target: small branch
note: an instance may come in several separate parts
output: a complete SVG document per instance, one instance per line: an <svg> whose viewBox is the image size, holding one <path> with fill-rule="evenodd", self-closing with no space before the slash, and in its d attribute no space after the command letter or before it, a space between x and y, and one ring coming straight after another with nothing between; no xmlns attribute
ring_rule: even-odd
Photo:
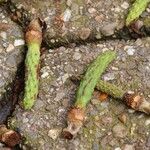
<svg viewBox="0 0 150 150"><path fill-rule="evenodd" d="M97 57L91 64L88 68L84 77L80 84L77 94L76 101L73 108L68 112L68 117L67 119L68 127L63 130L63 133L64 137L68 139L72 139L78 132L81 127L82 127L85 116L85 112L86 106L89 102L92 96L92 94L97 83L99 78L106 69L109 64L113 61L116 56L116 53L113 51L107 51Z"/></svg>

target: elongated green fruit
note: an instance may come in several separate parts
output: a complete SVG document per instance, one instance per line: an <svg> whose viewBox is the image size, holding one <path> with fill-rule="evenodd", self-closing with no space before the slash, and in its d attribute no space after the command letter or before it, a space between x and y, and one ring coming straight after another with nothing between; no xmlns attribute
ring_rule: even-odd
<svg viewBox="0 0 150 150"><path fill-rule="evenodd" d="M68 113L67 119L68 125L68 127L63 130L63 136L68 139L72 139L77 133L82 126L85 118L85 108L87 104L90 100L95 87L100 77L107 67L110 62L116 57L116 53L113 51L107 51L97 57L88 68L84 77L80 84L79 88L77 92L77 96L76 99L77 99L74 106Z"/></svg>
<svg viewBox="0 0 150 150"><path fill-rule="evenodd" d="M25 75L25 90L24 94L23 105L24 109L31 109L32 107L33 106L38 94L39 82L38 72L40 60L40 50L42 39L42 29L40 21L37 19L33 20L33 22L32 20L27 29L26 35L25 36L28 49L25 62L25 66L26 70Z"/></svg>
<svg viewBox="0 0 150 150"><path fill-rule="evenodd" d="M139 17L146 8L148 4L150 1L150 0L135 0L135 1L129 11L128 15L126 19L126 26L128 26Z"/></svg>
<svg viewBox="0 0 150 150"><path fill-rule="evenodd" d="M125 104L134 109L137 111L139 111L143 112L147 114L150 114L150 102L146 101L147 100L143 97L137 94L136 94L133 92L127 91L129 92L124 91L119 87L113 84L109 83L105 81L99 80L96 86L96 90L97 89L108 94L114 98L121 99L124 103L125 101Z"/></svg>
<svg viewBox="0 0 150 150"><path fill-rule="evenodd" d="M100 79L97 83L96 88L97 90L101 90L100 91L108 94L114 98L121 99L123 98L123 96L125 93L121 88L115 85L105 81L101 80Z"/></svg>
<svg viewBox="0 0 150 150"><path fill-rule="evenodd" d="M82 108L86 107L87 104L90 100L92 96L92 94L97 83L100 77L107 67L110 62L112 62L116 56L116 53L113 51L107 51L97 57L88 68L84 77L80 84L79 88L77 92L77 96L76 99L77 99L75 103L75 107Z"/></svg>

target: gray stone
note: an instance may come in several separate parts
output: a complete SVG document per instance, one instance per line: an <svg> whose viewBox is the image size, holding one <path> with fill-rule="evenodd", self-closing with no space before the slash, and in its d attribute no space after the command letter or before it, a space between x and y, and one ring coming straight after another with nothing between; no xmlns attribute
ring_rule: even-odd
<svg viewBox="0 0 150 150"><path fill-rule="evenodd" d="M132 145L126 144L123 149L124 150L135 150L135 149L134 145Z"/></svg>
<svg viewBox="0 0 150 150"><path fill-rule="evenodd" d="M105 25L101 30L102 34L106 36L110 36L113 35L117 26L117 23L112 23Z"/></svg>
<svg viewBox="0 0 150 150"><path fill-rule="evenodd" d="M61 133L61 129L55 128L50 130L49 129L48 136L50 137L54 140L56 140L60 134Z"/></svg>
<svg viewBox="0 0 150 150"><path fill-rule="evenodd" d="M76 60L80 60L82 55L80 54L82 53L76 52L75 52L73 56L73 59Z"/></svg>
<svg viewBox="0 0 150 150"><path fill-rule="evenodd" d="M120 124L116 124L118 125L115 125L112 129L114 136L118 138L119 136L119 138L123 138L127 135L127 131L126 127Z"/></svg>
<svg viewBox="0 0 150 150"><path fill-rule="evenodd" d="M79 33L80 38L83 40L87 39L90 35L91 31L89 28L82 28L80 32Z"/></svg>
<svg viewBox="0 0 150 150"><path fill-rule="evenodd" d="M103 77L105 81L113 80L115 77L114 73L108 73L103 76L105 77Z"/></svg>
<svg viewBox="0 0 150 150"><path fill-rule="evenodd" d="M26 42L22 39L17 39L14 41L14 45L15 47L24 45L25 43Z"/></svg>

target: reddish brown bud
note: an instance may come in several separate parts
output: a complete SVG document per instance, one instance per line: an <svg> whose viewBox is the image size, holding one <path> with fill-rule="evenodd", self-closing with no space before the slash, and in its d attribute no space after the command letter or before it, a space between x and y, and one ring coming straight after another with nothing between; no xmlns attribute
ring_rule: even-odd
<svg viewBox="0 0 150 150"><path fill-rule="evenodd" d="M81 127L82 127L85 116L84 114L84 110L79 108L75 108L71 109L68 113L68 127L63 130L63 134L64 138L69 139L69 140L73 138L77 133Z"/></svg>
<svg viewBox="0 0 150 150"><path fill-rule="evenodd" d="M132 92L128 92L124 94L123 99L127 105L136 110L139 111L143 112L147 114L150 114L150 103L149 102L145 100L145 98Z"/></svg>
<svg viewBox="0 0 150 150"><path fill-rule="evenodd" d="M142 102L143 98L142 100L142 97L134 93L128 93L130 92L124 94L124 100L127 105L136 110L137 110Z"/></svg>
<svg viewBox="0 0 150 150"><path fill-rule="evenodd" d="M14 147L16 145L20 143L21 139L21 138L20 134L12 130L8 129L7 129L5 125L1 125L0 128L0 141L4 143L8 146L10 147Z"/></svg>
<svg viewBox="0 0 150 150"><path fill-rule="evenodd" d="M27 29L25 36L26 42L29 43L32 41L33 42L34 41L40 44L41 44L42 40L42 23L40 19L33 19L35 20L31 21Z"/></svg>

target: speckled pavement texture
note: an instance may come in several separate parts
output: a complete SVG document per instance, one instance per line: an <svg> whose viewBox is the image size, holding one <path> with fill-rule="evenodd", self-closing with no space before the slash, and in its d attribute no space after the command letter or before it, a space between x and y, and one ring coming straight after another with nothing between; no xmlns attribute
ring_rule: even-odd
<svg viewBox="0 0 150 150"><path fill-rule="evenodd" d="M115 100L111 98L104 102L100 102L94 95L87 109L87 119L83 127L77 137L71 141L67 141L61 138L61 134L62 128L66 126L66 112L75 99L75 92L78 86L70 80L70 76L77 76L84 73L89 63L100 53L109 49L117 51L117 59L111 65L103 75L103 79L113 83L121 87L125 90L134 90L145 95L145 96L149 101L149 91L150 55L150 38L145 39L139 39L135 41L115 41L103 42L95 44L90 44L78 46L74 44L69 48L62 47L55 49L49 49L46 53L42 55L42 63L40 83L39 97L32 111L23 111L18 105L11 121L11 125L17 127L22 134L28 139L29 145L36 149L72 149L114 149L118 147L122 149L127 145L141 149L149 150L148 143L150 128L150 118L144 114L135 112L127 107L120 101ZM123 124L119 118L123 115L125 115L125 121Z"/></svg>
<svg viewBox="0 0 150 150"><path fill-rule="evenodd" d="M22 30L18 25L11 21L11 19L7 16L5 10L0 8L0 47L0 102L2 98L4 93L8 90L9 86L8 86L14 79L17 69L18 64L20 63L22 59L22 55L24 42Z"/></svg>
<svg viewBox="0 0 150 150"><path fill-rule="evenodd" d="M100 102L99 97L100 91L95 91L86 111L87 115L84 125L77 136L73 140L69 141L62 138L62 130L66 125L66 113L75 100L75 94L78 87L79 81L73 81L71 77L77 77L84 74L90 62L99 54L109 49L117 52L117 59L111 64L103 75L102 79L119 86L126 91L131 90L143 94L150 103L150 37L140 38L133 40L107 40L92 42L76 44L74 42L68 45L58 47L57 40L70 39L74 38L83 41L92 36L100 39L102 34L106 36L111 35L115 35L115 29L124 27L124 18L132 1L115 0L111 1L100 0L102 1L94 0L94 2L89 0L85 1L79 0L59 0L55 1L50 0L42 1L34 1L12 0L18 8L23 6L32 16L40 16L47 22L46 42L56 44L58 48L50 49L47 46L41 57L40 84L39 95L34 107L31 111L24 111L18 103L14 112L9 120L9 126L19 131L25 139L23 144L19 146L25 150L31 149L44 150L132 150L150 150L150 117L140 112L136 112L128 107L121 101L113 99L110 96L106 101ZM0 94L3 95L15 76L18 64L23 60L22 53L24 50L23 32L20 26L11 21L3 6L0 10L0 20L5 27L1 26L0 31L0 81ZM150 11L149 6L140 18L148 18ZM0 144L0 148L4 145ZM73 42L69 40L68 43ZM60 18L61 15L63 22Z"/></svg>

